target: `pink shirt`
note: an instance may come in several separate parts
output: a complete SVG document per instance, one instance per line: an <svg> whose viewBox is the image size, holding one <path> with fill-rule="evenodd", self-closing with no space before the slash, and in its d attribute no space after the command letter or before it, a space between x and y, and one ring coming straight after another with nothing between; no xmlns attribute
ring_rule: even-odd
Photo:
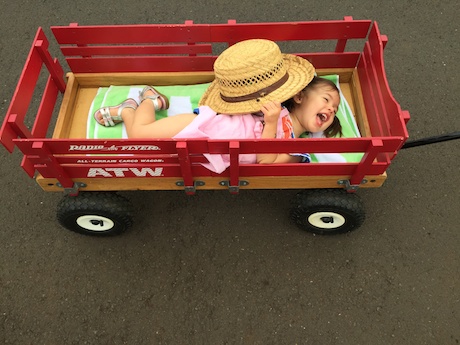
<svg viewBox="0 0 460 345"><path fill-rule="evenodd" d="M199 115L185 128L173 138L195 138L218 139L256 139L261 137L263 126L263 117L250 114L236 115L217 114L212 109L207 106L201 106L199 109ZM229 154L204 154L209 163L202 164L212 171L217 173L221 173L230 165ZM292 123L287 109L283 108L278 123L277 134L277 138L295 138ZM240 163L245 164L251 164L256 163L256 154L240 154L239 159Z"/></svg>

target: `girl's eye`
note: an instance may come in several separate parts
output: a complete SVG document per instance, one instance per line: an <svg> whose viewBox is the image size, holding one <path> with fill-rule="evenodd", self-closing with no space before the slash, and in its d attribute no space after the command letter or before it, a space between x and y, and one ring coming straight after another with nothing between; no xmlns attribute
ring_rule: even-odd
<svg viewBox="0 0 460 345"><path fill-rule="evenodd" d="M326 97L323 97L326 102L328 102L330 100Z"/></svg>

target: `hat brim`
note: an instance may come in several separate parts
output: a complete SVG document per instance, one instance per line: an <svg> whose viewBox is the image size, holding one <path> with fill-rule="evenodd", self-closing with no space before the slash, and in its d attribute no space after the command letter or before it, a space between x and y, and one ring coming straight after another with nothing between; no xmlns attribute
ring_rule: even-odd
<svg viewBox="0 0 460 345"><path fill-rule="evenodd" d="M260 111L262 105L270 101L276 101L283 102L291 98L307 86L309 82L313 79L315 72L313 65L307 60L298 56L290 54L283 54L284 61L289 77L287 81L281 86L263 97L255 99L232 103L224 101L221 97L219 86L216 80L212 82L199 101L199 106L206 105L218 113L233 114L240 114L256 112Z"/></svg>

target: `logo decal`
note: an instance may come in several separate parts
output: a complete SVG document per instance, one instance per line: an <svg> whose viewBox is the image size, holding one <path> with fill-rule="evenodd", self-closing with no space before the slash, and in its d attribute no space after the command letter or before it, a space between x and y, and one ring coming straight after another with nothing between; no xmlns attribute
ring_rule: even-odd
<svg viewBox="0 0 460 345"><path fill-rule="evenodd" d="M100 145L69 145L69 151L93 151L97 150L108 151L159 151L161 150L158 146L154 145L117 145L108 146Z"/></svg>
<svg viewBox="0 0 460 345"><path fill-rule="evenodd" d="M91 168L88 170L87 177L104 177L108 178L113 177L125 177L133 175L137 177L155 177L162 176L163 168L139 168L141 169L135 168L123 168L115 167L113 168Z"/></svg>

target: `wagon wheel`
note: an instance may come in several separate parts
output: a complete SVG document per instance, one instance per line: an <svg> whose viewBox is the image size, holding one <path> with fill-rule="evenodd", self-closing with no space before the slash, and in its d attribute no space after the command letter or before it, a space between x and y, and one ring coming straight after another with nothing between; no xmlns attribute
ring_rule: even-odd
<svg viewBox="0 0 460 345"><path fill-rule="evenodd" d="M343 233L356 229L364 223L365 215L364 206L358 195L349 193L340 189L317 189L299 192L293 202L293 206L290 214L292 219L300 229L308 231L313 233L325 235Z"/></svg>
<svg viewBox="0 0 460 345"><path fill-rule="evenodd" d="M108 236L122 233L132 226L133 221L132 212L132 205L127 199L113 192L84 192L76 196L67 196L62 199L58 205L57 210L57 218L59 223L68 230L87 235L100 236Z"/></svg>

